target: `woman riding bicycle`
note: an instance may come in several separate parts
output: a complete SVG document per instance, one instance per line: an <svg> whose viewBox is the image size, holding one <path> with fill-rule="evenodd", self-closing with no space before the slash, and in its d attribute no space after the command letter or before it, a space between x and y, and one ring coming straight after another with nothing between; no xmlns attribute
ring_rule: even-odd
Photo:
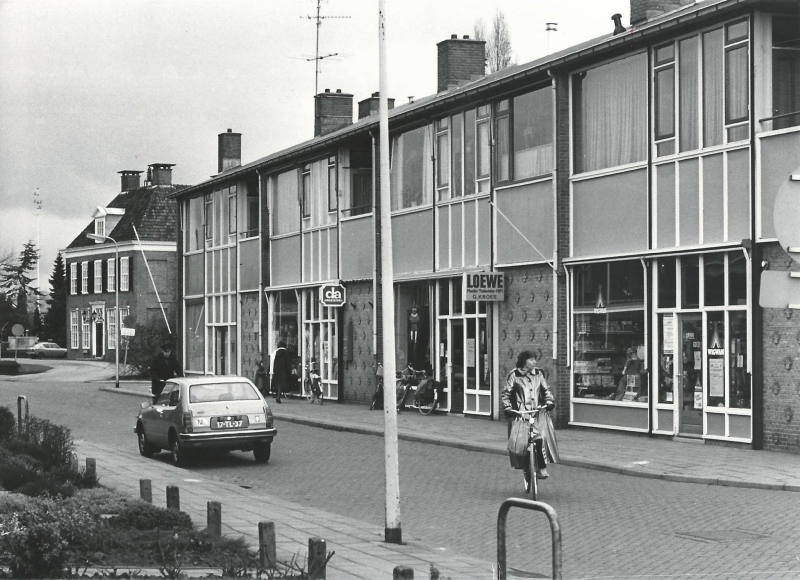
<svg viewBox="0 0 800 580"><path fill-rule="evenodd" d="M516 364L516 368L508 373L501 395L502 402L505 416L509 419L508 425L509 436L511 432L511 420L522 420L521 411L531 411L540 406L545 406L547 411L552 411L555 407L554 398L542 370L536 367L537 360L535 354L530 351L523 351L519 354ZM549 475L545 469L548 461L557 462L558 455L552 423L547 428L539 429L539 438L535 440L537 459L536 463L541 466L537 473L538 479L546 479ZM525 463L516 465L516 469L522 469L525 476L527 487L527 460L526 456ZM543 424L550 421L549 415L545 412L536 424ZM544 456L543 447L547 450L547 462Z"/></svg>

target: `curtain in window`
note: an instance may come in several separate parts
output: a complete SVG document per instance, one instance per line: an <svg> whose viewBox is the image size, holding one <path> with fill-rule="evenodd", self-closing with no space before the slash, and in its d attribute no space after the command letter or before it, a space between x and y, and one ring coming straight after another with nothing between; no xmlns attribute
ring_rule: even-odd
<svg viewBox="0 0 800 580"><path fill-rule="evenodd" d="M727 123L745 120L749 117L748 112L748 50L746 45L727 52L726 67L727 78L726 119Z"/></svg>
<svg viewBox="0 0 800 580"><path fill-rule="evenodd" d="M660 70L655 73L656 106L655 123L655 134L656 140L673 137L675 133L675 99L674 95L675 85L675 72L674 65Z"/></svg>
<svg viewBox="0 0 800 580"><path fill-rule="evenodd" d="M699 122L698 113L699 109L698 72L698 37L693 37L681 41L679 45L679 100L680 122L680 151L689 151L699 148Z"/></svg>
<svg viewBox="0 0 800 580"><path fill-rule="evenodd" d="M800 51L784 51L774 50L773 55L773 116L796 112L800 112ZM773 125L775 129L785 128L800 125L800 114L794 116L776 120Z"/></svg>
<svg viewBox="0 0 800 580"><path fill-rule="evenodd" d="M298 198L298 182L299 176L297 170L291 170L278 175L277 179L272 179L273 191L273 205L272 209L273 221L273 236L300 231L300 208Z"/></svg>
<svg viewBox="0 0 800 580"><path fill-rule="evenodd" d="M723 139L723 96L724 92L723 71L723 31L722 28L703 34L703 101L704 123L704 147L712 146L721 144Z"/></svg>
<svg viewBox="0 0 800 580"><path fill-rule="evenodd" d="M429 127L425 126L405 133L393 139L393 146L391 152L391 168L390 181L392 205L392 211L409 208L431 203L433 187L432 178L432 142Z"/></svg>
<svg viewBox="0 0 800 580"><path fill-rule="evenodd" d="M514 180L551 173L553 167L553 116L552 89L548 87L513 98L513 116Z"/></svg>
<svg viewBox="0 0 800 580"><path fill-rule="evenodd" d="M646 156L647 128L647 87L648 83L647 56L643 53L604 65L575 76L576 172L583 172L618 166L644 160Z"/></svg>

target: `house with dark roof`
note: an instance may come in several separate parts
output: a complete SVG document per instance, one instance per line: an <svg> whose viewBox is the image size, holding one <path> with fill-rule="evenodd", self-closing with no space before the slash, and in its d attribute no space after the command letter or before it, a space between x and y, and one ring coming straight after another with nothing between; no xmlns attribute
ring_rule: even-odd
<svg viewBox="0 0 800 580"><path fill-rule="evenodd" d="M128 170L121 171L121 190L107 206L97 206L90 222L62 252L69 284L67 300L68 358L113 358L117 336L116 299L118 290L121 327L135 328L137 322L155 318L168 324L173 333L176 319L176 243L177 229L176 204L172 197L182 186L172 184L172 164L157 163L149 165L144 185L140 184L142 171Z"/></svg>
<svg viewBox="0 0 800 580"><path fill-rule="evenodd" d="M556 424L760 449L800 451L800 404L795 392L796 341L800 339L800 226L793 201L800 191L800 6L795 0L631 0L630 22L611 14L596 39L484 76L484 43L455 35L437 44L436 92L389 110L391 235L393 253L395 352L381 353L381 248L389 231L381 220L378 94L361 100L353 122L353 94L325 91L315 95L314 138L241 165L239 145L230 160L221 134L218 174L177 194L185 231L179 242L181 293L180 352L189 371L209 374L252 373L255 360L285 341L301 377L316 366L326 399L367 404L375 388L377 363L394 356L396 368L429 368L444 385L439 411L503 420L502 389L520 351L533 351L557 398ZM327 292L346 298L330 305Z"/></svg>

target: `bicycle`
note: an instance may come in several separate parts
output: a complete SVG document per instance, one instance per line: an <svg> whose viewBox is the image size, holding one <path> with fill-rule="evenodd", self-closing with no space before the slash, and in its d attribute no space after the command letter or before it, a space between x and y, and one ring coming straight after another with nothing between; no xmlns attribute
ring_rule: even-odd
<svg viewBox="0 0 800 580"><path fill-rule="evenodd" d="M396 372L397 384L397 409L400 413L405 405L405 401L412 387L417 387L421 380L425 378L425 371L418 371L408 364L405 370ZM412 408L416 408L416 397L413 405L412 403Z"/></svg>
<svg viewBox="0 0 800 580"><path fill-rule="evenodd" d="M315 364L305 366L306 376L304 384L305 396L312 404L318 399L321 406L324 402L319 373Z"/></svg>
<svg viewBox="0 0 800 580"><path fill-rule="evenodd" d="M428 378L425 382L420 384L417 388L414 401L414 407L418 409L421 414L425 416L430 415L437 407L439 403L441 384L436 381L432 378Z"/></svg>
<svg viewBox="0 0 800 580"><path fill-rule="evenodd" d="M524 470L525 488L526 493L530 493L535 502L538 498L538 465L536 449L536 441L543 441L539 433L534 434L535 423L535 419L541 411L546 409L546 406L539 406L533 410L516 411L512 411L519 415L525 420L529 421L529 439L527 452L529 460L527 468ZM529 416L529 419L524 419L525 414ZM534 435L538 435L538 439L534 439ZM543 448L543 454L547 451Z"/></svg>

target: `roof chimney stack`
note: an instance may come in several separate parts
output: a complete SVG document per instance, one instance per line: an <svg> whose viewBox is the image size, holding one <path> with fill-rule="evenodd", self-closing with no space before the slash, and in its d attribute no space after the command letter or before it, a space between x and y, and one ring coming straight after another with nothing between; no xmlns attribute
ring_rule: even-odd
<svg viewBox="0 0 800 580"><path fill-rule="evenodd" d="M231 129L227 129L227 132L218 134L218 174L241 165L241 133L233 133Z"/></svg>
<svg viewBox="0 0 800 580"><path fill-rule="evenodd" d="M168 186L172 185L172 168L175 164L154 163L148 166L148 180L150 181L150 185L159 186Z"/></svg>
<svg viewBox="0 0 800 580"><path fill-rule="evenodd" d="M323 136L353 124L353 94L342 93L341 89L337 89L335 93L331 93L330 89L325 89L325 91L315 96L315 112L314 135L316 137Z"/></svg>
<svg viewBox="0 0 800 580"><path fill-rule="evenodd" d="M472 40L466 35L461 39L454 33L450 38L437 44L438 56L437 92L441 92L462 84L475 80L484 76L486 67L485 54L485 41L479 40Z"/></svg>
<svg viewBox="0 0 800 580"><path fill-rule="evenodd" d="M633 26L640 24L687 5L694 4L694 0L630 0L630 24Z"/></svg>
<svg viewBox="0 0 800 580"><path fill-rule="evenodd" d="M140 176L143 171L127 170L117 172L121 175L121 192L126 192L140 187Z"/></svg>
<svg viewBox="0 0 800 580"><path fill-rule="evenodd" d="M358 102L358 118L359 120L363 118L379 114L379 92L374 92L371 97L370 97ZM388 98L388 109L394 108L395 100L394 98Z"/></svg>

